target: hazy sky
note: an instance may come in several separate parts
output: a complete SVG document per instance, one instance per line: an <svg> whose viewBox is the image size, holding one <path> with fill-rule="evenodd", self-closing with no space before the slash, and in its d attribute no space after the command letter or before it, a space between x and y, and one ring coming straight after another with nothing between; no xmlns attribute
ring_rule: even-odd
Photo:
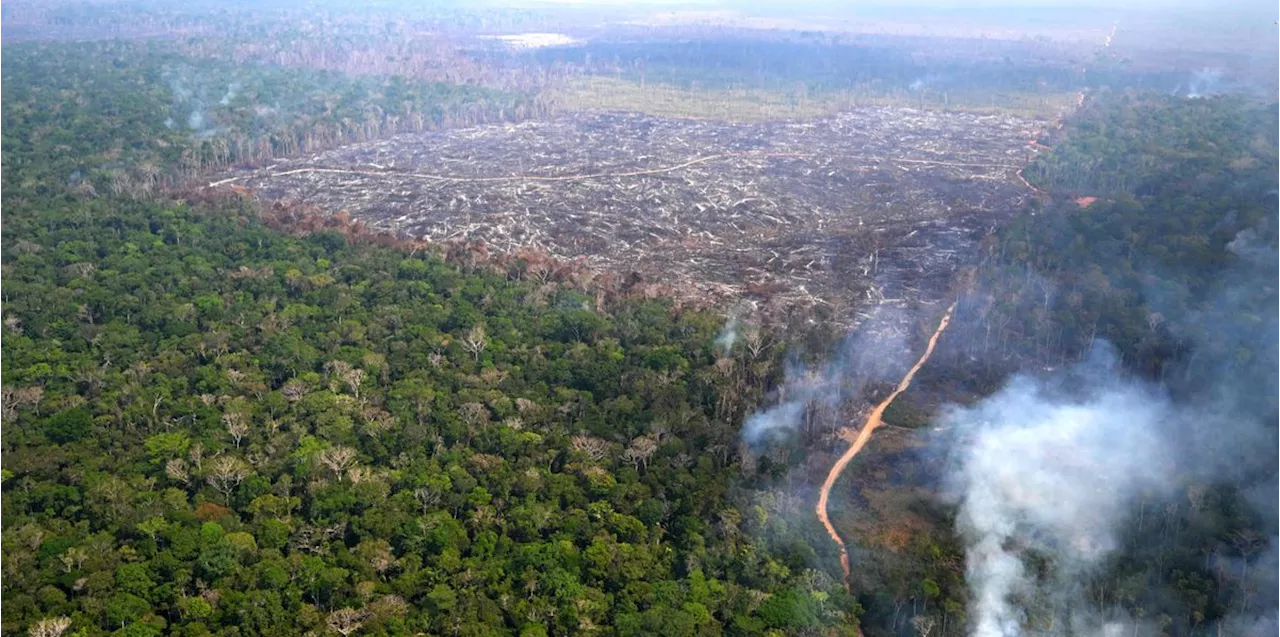
<svg viewBox="0 0 1280 637"><path fill-rule="evenodd" d="M842 0L509 0L505 2L498 0L498 4L521 5L565 5L634 7L647 6L667 8L712 8L744 11L765 10L772 13L781 10L805 11L820 10L856 11L859 7L870 8L888 8L908 5L952 9L1009 7L1071 10L1086 7L1103 7L1122 11L1178 8L1185 9L1205 9L1235 11L1261 11L1277 13L1277 0L994 0L877 0L869 2Z"/></svg>

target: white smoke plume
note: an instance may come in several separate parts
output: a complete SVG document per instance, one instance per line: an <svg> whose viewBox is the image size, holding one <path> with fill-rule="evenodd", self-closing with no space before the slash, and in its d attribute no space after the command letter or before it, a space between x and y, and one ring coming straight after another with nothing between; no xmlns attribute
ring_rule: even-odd
<svg viewBox="0 0 1280 637"><path fill-rule="evenodd" d="M1082 591L1083 579L1117 546L1116 531L1138 496L1161 492L1174 484L1174 457L1161 434L1173 419L1169 402L1154 390L1123 379L1115 369L1114 356L1105 348L1077 370L1067 387L1051 387L1044 381L1017 376L1002 390L970 408L953 407L942 416L941 424L963 440L950 476L950 487L959 500L958 527L966 546L973 637L1014 637L1024 634L1030 621L1043 622L1046 617L1028 617L1026 607L1040 604L1048 615L1071 620L1070 634L1105 635L1117 627L1098 617L1090 618ZM1052 558L1052 572L1038 572L1025 565L1032 555Z"/></svg>
<svg viewBox="0 0 1280 637"><path fill-rule="evenodd" d="M198 103L197 104L196 109L191 112L188 118L187 123L188 128L197 131L202 130L205 126L205 120L203 112Z"/></svg>
<svg viewBox="0 0 1280 637"><path fill-rule="evenodd" d="M910 82L908 86L909 90L916 92L926 88L930 88L947 78L933 73L930 73L923 76L917 77Z"/></svg>
<svg viewBox="0 0 1280 637"><path fill-rule="evenodd" d="M806 406L820 404L833 410L846 400L858 396L867 383L898 380L914 359L904 326L913 325L916 319L908 313L886 306L877 306L862 325L848 335L830 359L820 366L808 366L794 362L786 368L786 382L778 392L776 404L747 418L742 429L742 439L754 448L800 427Z"/></svg>
<svg viewBox="0 0 1280 637"><path fill-rule="evenodd" d="M241 87L241 82L232 82L228 87L226 92L219 101L220 104L224 106L228 105L238 94Z"/></svg>
<svg viewBox="0 0 1280 637"><path fill-rule="evenodd" d="M802 400L791 400L752 415L744 423L742 434L744 440L753 447L767 441L771 436L794 429L798 425L806 403Z"/></svg>
<svg viewBox="0 0 1280 637"><path fill-rule="evenodd" d="M797 363L787 366L785 385L779 390L779 402L773 406L748 417L744 423L741 434L744 441L753 448L773 441L798 428L808 405L817 402L833 405L838 402L841 395L841 385L845 378L845 371L842 365L830 362L824 369L808 368Z"/></svg>
<svg viewBox="0 0 1280 637"><path fill-rule="evenodd" d="M756 303L749 301L737 303L731 308L725 325L715 340L714 345L723 355L728 356L731 352L740 335L744 320L750 317L756 310Z"/></svg>
<svg viewBox="0 0 1280 637"><path fill-rule="evenodd" d="M1244 602L1218 623L1218 635L1275 635L1280 633L1280 619L1277 614L1278 570L1280 563L1280 510L1280 489L1277 480L1276 386L1280 379L1280 344L1276 339L1280 318L1276 313L1275 284L1280 254L1260 226L1240 231L1226 247L1238 259L1224 277L1225 286L1213 301L1217 312L1192 315L1188 321L1205 327L1228 342L1229 362L1211 367L1206 413L1193 419L1201 427L1189 427L1185 448L1196 449L1196 471L1238 485L1247 504L1262 523L1239 562L1230 572L1239 573Z"/></svg>
<svg viewBox="0 0 1280 637"><path fill-rule="evenodd" d="M738 337L738 332L741 321L737 316L730 316L720 333L714 341L715 346L726 356L730 353Z"/></svg>
<svg viewBox="0 0 1280 637"><path fill-rule="evenodd" d="M207 89L203 80L190 69L180 67L167 69L164 73L173 96L173 112L178 113L186 113L185 126L197 138L207 138L224 130L211 128L206 106ZM226 105L237 95L240 89L240 82L232 82L219 103ZM171 130L177 127L177 121L171 116L164 121L165 126Z"/></svg>
<svg viewBox="0 0 1280 637"><path fill-rule="evenodd" d="M1194 72L1188 86L1186 97L1192 99L1212 96L1221 92L1220 86L1223 75L1222 71L1217 69L1206 68Z"/></svg>
<svg viewBox="0 0 1280 637"><path fill-rule="evenodd" d="M1280 537L1273 535L1266 539L1262 553L1251 563L1241 561L1230 569L1231 574L1242 573L1246 589L1252 592L1255 599L1252 609L1232 614L1221 621L1217 632L1222 635L1261 636L1269 637L1280 633L1280 619L1276 606L1277 575L1280 571ZM1257 510L1274 513L1277 501L1273 483L1268 485L1266 502L1254 503Z"/></svg>

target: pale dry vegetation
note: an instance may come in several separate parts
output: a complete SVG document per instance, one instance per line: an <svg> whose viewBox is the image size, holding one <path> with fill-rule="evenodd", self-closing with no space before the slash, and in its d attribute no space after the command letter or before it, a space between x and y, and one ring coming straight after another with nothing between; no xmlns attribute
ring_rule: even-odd
<svg viewBox="0 0 1280 637"><path fill-rule="evenodd" d="M567 79L562 86L549 92L548 101L561 111L626 111L658 116L742 122L814 118L856 108L873 107L927 108L970 113L1005 114L1023 117L1056 117L1075 106L1076 93L1025 93L1013 91L991 92L980 97L970 96L943 97L904 90L894 94L858 90L812 91L800 87L795 90L766 90L742 88L718 89L636 81L604 76L589 76Z"/></svg>

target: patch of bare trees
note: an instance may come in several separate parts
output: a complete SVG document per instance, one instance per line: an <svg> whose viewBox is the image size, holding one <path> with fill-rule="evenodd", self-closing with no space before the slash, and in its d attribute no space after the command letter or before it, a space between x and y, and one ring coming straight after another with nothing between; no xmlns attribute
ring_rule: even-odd
<svg viewBox="0 0 1280 637"><path fill-rule="evenodd" d="M926 616L917 616L912 619L912 622L921 637L928 637L935 627L936 625L936 619Z"/></svg>
<svg viewBox="0 0 1280 637"><path fill-rule="evenodd" d="M489 421L490 415L489 410L483 404L476 402L469 402L461 405L458 409L459 416L469 429L474 429L480 425Z"/></svg>
<svg viewBox="0 0 1280 637"><path fill-rule="evenodd" d="M376 406L366 406L361 412L363 423L363 432L372 438L377 438L393 428L395 423L395 419L393 415L381 408Z"/></svg>
<svg viewBox="0 0 1280 637"><path fill-rule="evenodd" d="M367 615L366 611L349 608L341 608L329 613L326 623L328 629L345 637L354 633L362 627Z"/></svg>
<svg viewBox="0 0 1280 637"><path fill-rule="evenodd" d="M316 554L326 554L328 550L328 543L341 536L346 532L346 522L341 522L322 526L303 526L291 537L289 545L291 550Z"/></svg>
<svg viewBox="0 0 1280 637"><path fill-rule="evenodd" d="M249 433L249 427L245 414L237 412L228 412L223 414L221 419L236 448L239 449L242 441Z"/></svg>
<svg viewBox="0 0 1280 637"><path fill-rule="evenodd" d="M356 450L350 447L342 446L338 446L320 451L317 455L318 460L327 467L339 481L342 481L345 472L355 464L357 459L357 454Z"/></svg>
<svg viewBox="0 0 1280 637"><path fill-rule="evenodd" d="M593 436L585 435L578 435L571 438L571 443L574 449L582 453L595 462L599 462L608 457L610 445L608 441Z"/></svg>
<svg viewBox="0 0 1280 637"><path fill-rule="evenodd" d="M472 354L478 363L481 354L486 348L488 343L485 329L483 325L478 324L471 329L463 340L463 345L466 350Z"/></svg>
<svg viewBox="0 0 1280 637"><path fill-rule="evenodd" d="M623 452L622 459L632 464L638 469L647 469L647 464L649 459L658 449L658 441L652 436L647 435L634 438L629 447Z"/></svg>
<svg viewBox="0 0 1280 637"><path fill-rule="evenodd" d="M5 387L0 390L0 415L6 421L15 416L20 408L28 408L38 411L45 389L36 385L32 387L19 388Z"/></svg>
<svg viewBox="0 0 1280 637"><path fill-rule="evenodd" d="M291 403L295 403L307 394L311 390L306 382L296 378L288 380L282 387L281 390L282 395Z"/></svg>
<svg viewBox="0 0 1280 637"><path fill-rule="evenodd" d="M437 489L430 487L419 487L414 490L413 494L415 499L419 504L424 515L434 508L439 504L441 497L441 493Z"/></svg>
<svg viewBox="0 0 1280 637"><path fill-rule="evenodd" d="M365 376L364 370L355 367L345 361L333 360L325 364L324 369L331 379L332 389L336 392L340 385L345 385L357 400L360 400L360 388Z"/></svg>
<svg viewBox="0 0 1280 637"><path fill-rule="evenodd" d="M33 624L29 631L30 637L59 637L72 625L72 620L66 617L51 618L41 619Z"/></svg>
<svg viewBox="0 0 1280 637"><path fill-rule="evenodd" d="M170 479L183 484L188 483L190 475L185 461L179 458L173 458L166 463L165 470L166 474Z"/></svg>
<svg viewBox="0 0 1280 637"><path fill-rule="evenodd" d="M237 488L242 481L252 473L247 463L240 459L232 456L220 456L212 464L206 479L211 486L229 500L232 492Z"/></svg>

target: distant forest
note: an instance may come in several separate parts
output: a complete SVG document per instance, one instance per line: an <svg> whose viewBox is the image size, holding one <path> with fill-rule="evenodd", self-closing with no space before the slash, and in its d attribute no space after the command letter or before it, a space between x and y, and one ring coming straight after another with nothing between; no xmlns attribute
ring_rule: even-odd
<svg viewBox="0 0 1280 637"><path fill-rule="evenodd" d="M719 88L742 87L792 90L797 85L814 92L857 89L873 91L951 92L960 96L984 92L1039 91L1071 91L1083 86L1102 86L1112 83L1146 82L1154 90L1173 90L1181 78L1173 72L1143 76L1125 75L1120 68L1083 72L1079 64L1069 64L1061 51L1038 51L1019 42L992 42L979 49L958 41L950 57L938 50L925 57L898 42L871 39L869 43L730 39L593 43L580 46L543 49L531 54L543 64L575 64L605 72L612 69L631 79L677 84L684 87Z"/></svg>

